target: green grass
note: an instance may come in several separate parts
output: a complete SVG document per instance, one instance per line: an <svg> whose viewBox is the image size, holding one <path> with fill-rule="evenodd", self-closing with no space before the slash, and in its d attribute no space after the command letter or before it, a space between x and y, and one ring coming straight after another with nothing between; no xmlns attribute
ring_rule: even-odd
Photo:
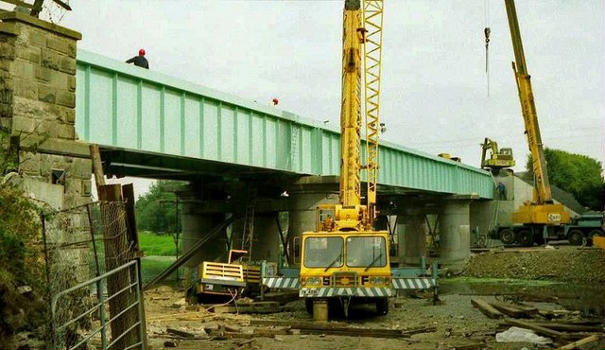
<svg viewBox="0 0 605 350"><path fill-rule="evenodd" d="M442 279L441 278L440 283L446 283L457 284L455 283L470 284L495 283L510 285L542 286L554 285L555 284L560 284L560 282L553 281L547 280L527 280L523 279L503 278L488 278L466 277L452 277L454 278Z"/></svg>
<svg viewBox="0 0 605 350"><path fill-rule="evenodd" d="M145 256L176 256L174 240L171 234L160 235L150 232L143 231L139 233L139 242L141 250L144 252ZM183 249L179 248L179 252L181 253Z"/></svg>
<svg viewBox="0 0 605 350"><path fill-rule="evenodd" d="M142 258L141 265L141 270L143 282L145 283L149 281L164 270L171 264L175 261L175 257L169 256L147 256ZM165 279L162 283L174 281L176 280L176 273L172 273L170 276ZM182 279L183 273L183 269L182 266L179 270L179 274Z"/></svg>

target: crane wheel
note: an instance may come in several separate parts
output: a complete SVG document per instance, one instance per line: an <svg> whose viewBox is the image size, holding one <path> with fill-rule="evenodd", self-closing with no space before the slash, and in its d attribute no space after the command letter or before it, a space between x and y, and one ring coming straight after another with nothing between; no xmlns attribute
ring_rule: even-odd
<svg viewBox="0 0 605 350"><path fill-rule="evenodd" d="M376 310L378 315L387 315L389 310L389 303L388 298L382 298L377 301L376 302Z"/></svg>
<svg viewBox="0 0 605 350"><path fill-rule="evenodd" d="M603 235L603 231L599 229L593 229L595 230L591 230L588 234L588 238L587 245L589 246L593 246L594 244L594 237L604 236Z"/></svg>
<svg viewBox="0 0 605 350"><path fill-rule="evenodd" d="M529 247L533 246L534 242L533 232L531 230L523 229L524 230L520 230L517 234L518 240L521 246L528 247Z"/></svg>
<svg viewBox="0 0 605 350"><path fill-rule="evenodd" d="M305 298L305 308L308 314L313 315L313 299L311 298Z"/></svg>
<svg viewBox="0 0 605 350"><path fill-rule="evenodd" d="M511 229L505 229L500 231L499 236L502 243L506 245L510 245L514 243L515 241L515 234L513 230Z"/></svg>
<svg viewBox="0 0 605 350"><path fill-rule="evenodd" d="M568 239L570 244L575 246L579 246L583 245L584 238L585 238L583 233L581 230L575 229L571 230L568 234Z"/></svg>

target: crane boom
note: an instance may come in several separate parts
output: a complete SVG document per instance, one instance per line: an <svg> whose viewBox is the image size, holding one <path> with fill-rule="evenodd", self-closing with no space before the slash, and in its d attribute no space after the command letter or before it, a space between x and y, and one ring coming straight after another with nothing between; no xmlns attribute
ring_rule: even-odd
<svg viewBox="0 0 605 350"><path fill-rule="evenodd" d="M532 166L535 179L535 196L534 201L538 204L552 203L553 202L546 164L541 136L530 78L527 68L516 11L514 0L505 0L506 8L515 58L513 68L521 105L527 139L530 152L532 156Z"/></svg>
<svg viewBox="0 0 605 350"><path fill-rule="evenodd" d="M346 0L344 10L342 68L342 83L341 114L340 118L342 139L341 144L340 204L344 207L354 207L361 205L361 166L360 161L361 147L361 137L360 133L361 125L361 48L363 39L362 20L359 0Z"/></svg>
<svg viewBox="0 0 605 350"><path fill-rule="evenodd" d="M383 0L364 0L363 5L363 21L365 30L364 57L364 76L365 98L366 134L366 143L367 194L367 202L369 219L372 223L376 217L376 207L377 195L379 135L380 117L379 119L380 106L382 47L383 5Z"/></svg>

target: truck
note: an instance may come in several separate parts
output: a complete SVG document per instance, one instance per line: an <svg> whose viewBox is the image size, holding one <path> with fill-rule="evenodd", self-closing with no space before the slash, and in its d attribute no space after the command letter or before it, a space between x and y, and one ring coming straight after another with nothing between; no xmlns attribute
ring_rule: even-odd
<svg viewBox="0 0 605 350"><path fill-rule="evenodd" d="M604 216L604 212L590 212L571 218L569 222L561 225L522 225L498 226L492 233L491 238L499 239L506 245L517 244L523 246L533 246L534 243L541 244L554 240L569 240L569 244L580 246L580 245L589 246L593 245L593 237L604 236L603 226Z"/></svg>

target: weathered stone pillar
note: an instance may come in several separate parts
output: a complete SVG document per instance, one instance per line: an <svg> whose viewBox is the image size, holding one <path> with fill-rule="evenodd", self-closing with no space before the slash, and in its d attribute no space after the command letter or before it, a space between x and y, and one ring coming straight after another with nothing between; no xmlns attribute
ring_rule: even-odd
<svg viewBox="0 0 605 350"><path fill-rule="evenodd" d="M398 216L397 223L397 231L399 243L399 266L415 266L419 265L421 256L426 256L426 234L428 230L424 216L424 214L420 209L410 208L405 210Z"/></svg>
<svg viewBox="0 0 605 350"><path fill-rule="evenodd" d="M59 203L64 208L76 206L90 201L91 162L87 143L76 141L75 129L76 45L82 34L66 28L46 22L23 13L7 12L0 15L0 150L5 151L8 140L18 146L18 154L10 169L0 169L0 171L18 171L23 175L22 187L33 196L56 207Z"/></svg>
<svg viewBox="0 0 605 350"><path fill-rule="evenodd" d="M442 208L439 219L440 255L439 260L440 264L444 265L455 271L463 268L466 260L470 255L470 209L469 211L470 200L466 200L462 199L458 200L446 200Z"/></svg>

